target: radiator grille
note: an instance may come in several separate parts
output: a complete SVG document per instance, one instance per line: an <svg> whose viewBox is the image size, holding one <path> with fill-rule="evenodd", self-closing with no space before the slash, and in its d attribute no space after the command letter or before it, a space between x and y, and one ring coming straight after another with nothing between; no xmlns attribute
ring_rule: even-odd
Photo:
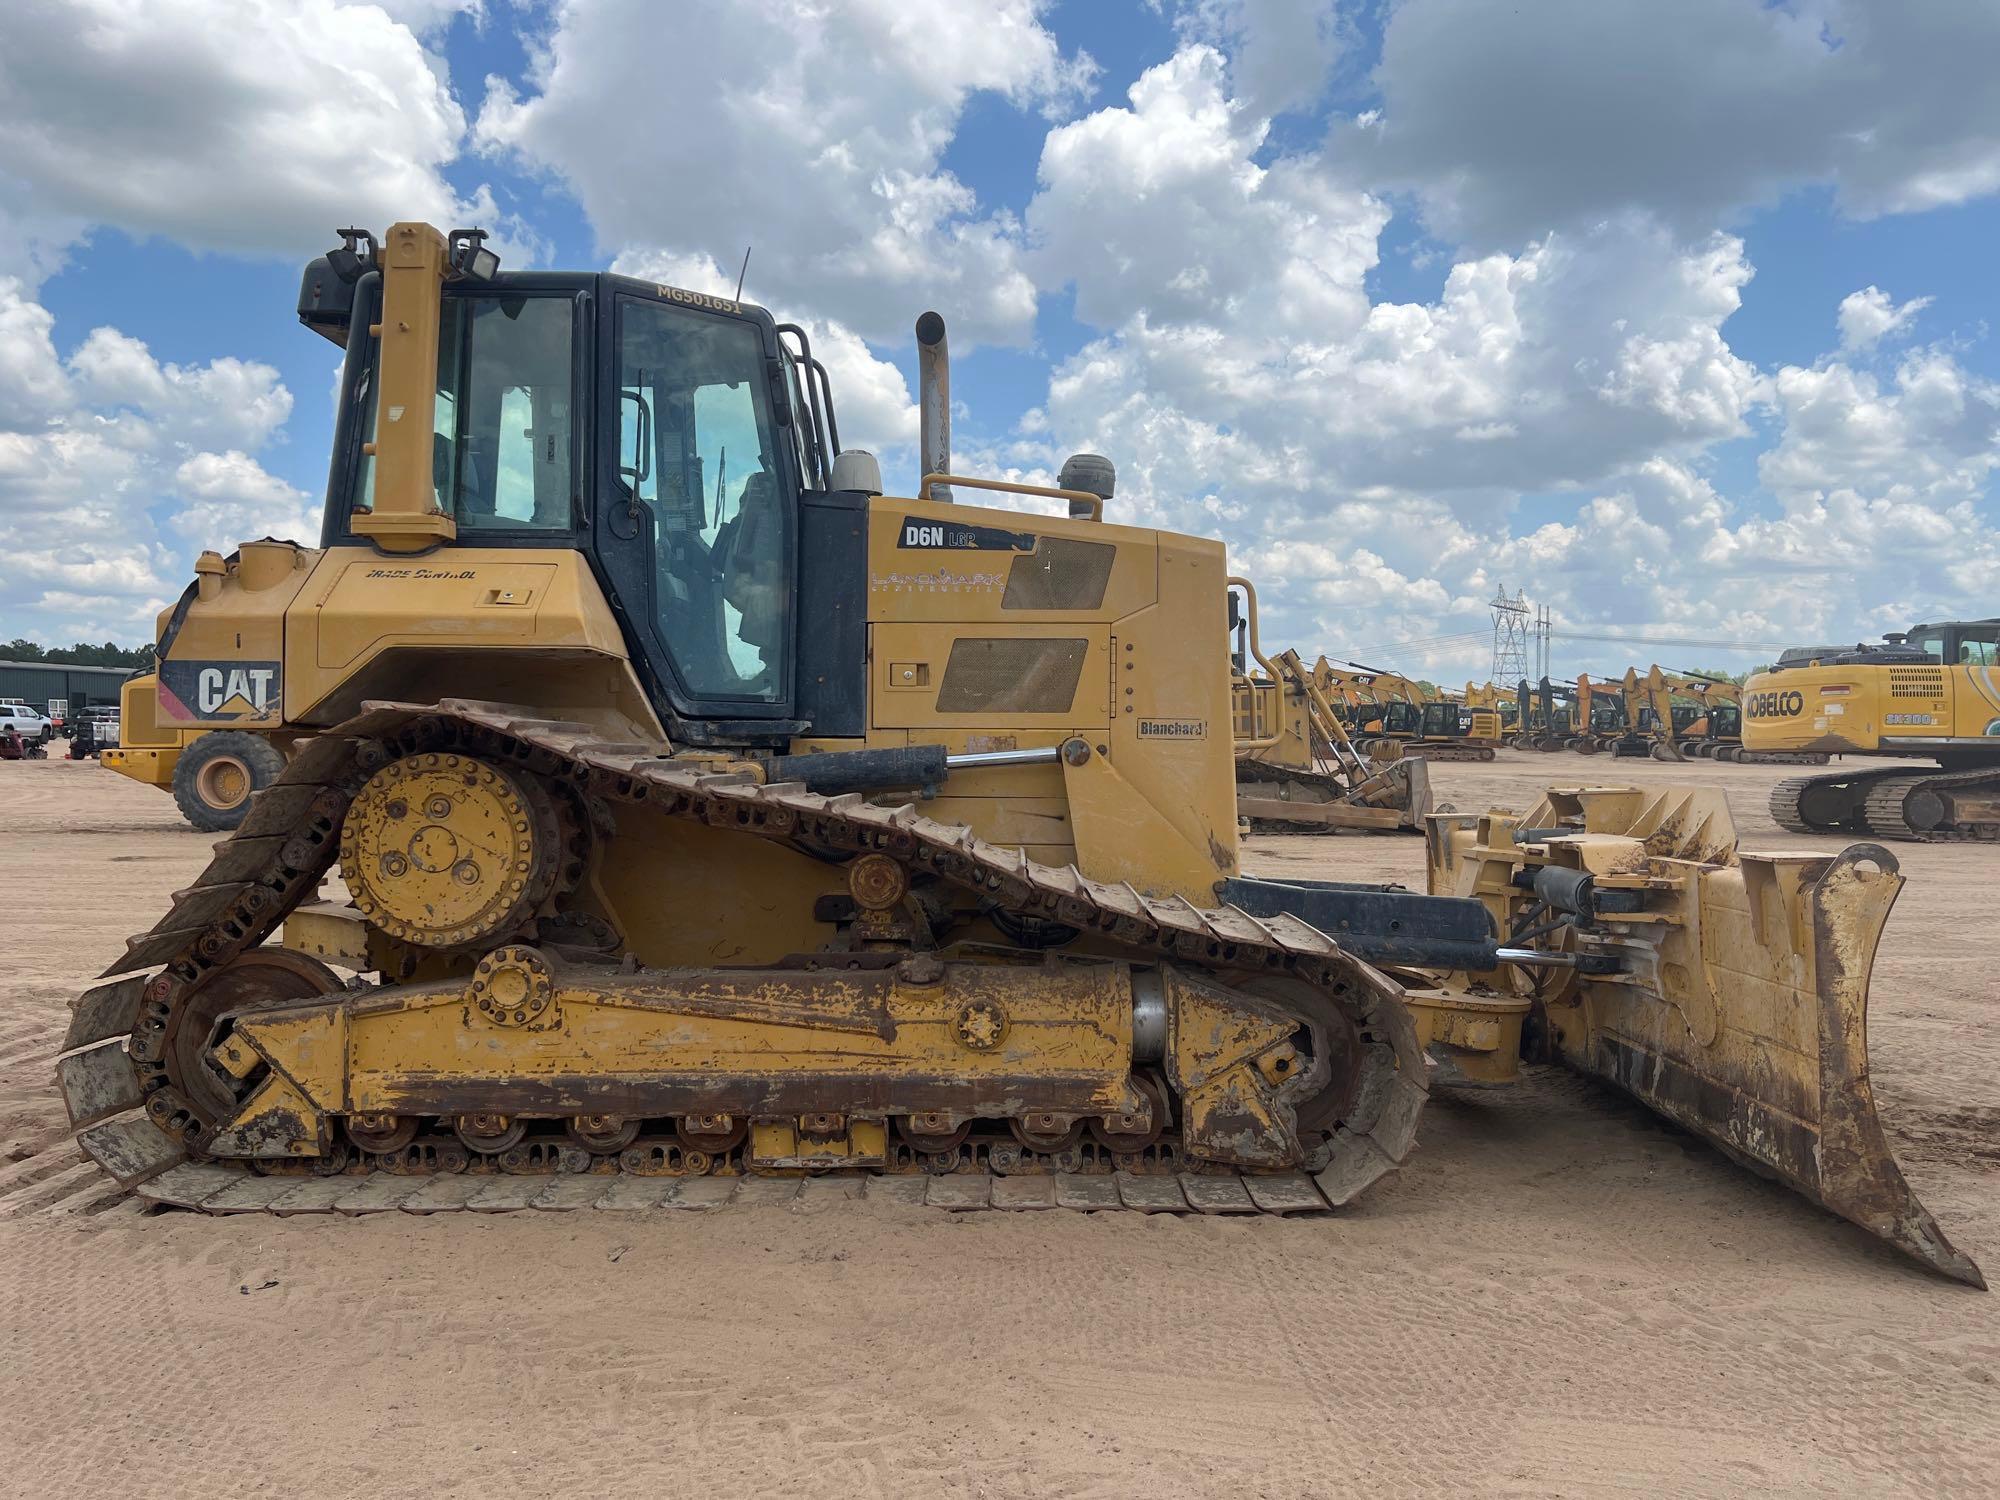
<svg viewBox="0 0 2000 1500"><path fill-rule="evenodd" d="M1934 699L1944 696L1943 672L1941 668L1890 668L1890 688L1892 697Z"/></svg>
<svg viewBox="0 0 2000 1500"><path fill-rule="evenodd" d="M1088 647L1086 639L1011 639L966 637L954 642L937 698L937 710L942 713L1068 713L1074 701Z"/></svg>
<svg viewBox="0 0 2000 1500"><path fill-rule="evenodd" d="M1001 603L1003 609L1094 611L1101 607L1117 550L1113 544L1043 536L1035 552L1014 557Z"/></svg>

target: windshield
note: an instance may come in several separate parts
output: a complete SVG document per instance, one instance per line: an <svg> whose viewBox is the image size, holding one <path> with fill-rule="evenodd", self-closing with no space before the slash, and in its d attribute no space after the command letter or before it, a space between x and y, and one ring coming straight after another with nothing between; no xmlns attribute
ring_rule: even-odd
<svg viewBox="0 0 2000 1500"><path fill-rule="evenodd" d="M791 514L785 494L762 340L751 323L627 297L619 305L619 482L626 499L651 514L654 624L687 690L696 697L776 699L784 696L791 625L787 567Z"/></svg>

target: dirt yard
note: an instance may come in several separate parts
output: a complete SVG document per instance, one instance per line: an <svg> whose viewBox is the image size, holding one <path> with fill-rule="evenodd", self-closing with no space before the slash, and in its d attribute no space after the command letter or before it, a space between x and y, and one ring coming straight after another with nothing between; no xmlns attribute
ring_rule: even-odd
<svg viewBox="0 0 2000 1500"><path fill-rule="evenodd" d="M280 1495L1099 1496L1993 1494L2000 1468L2000 1299L1940 1280L1626 1103L1553 1071L1512 1092L1434 1097L1412 1164L1337 1217L1280 1221L1056 1213L956 1215L866 1201L690 1212L269 1218L141 1214L69 1147L49 1072L72 995L204 865L210 840L182 827L168 798L84 762L0 763L6 938L0 989L0 1493L40 1496ZM1960 1247L2000 1272L2000 926L1992 917L2000 850L1899 846L1909 881L1877 965L1870 1045L1888 1132L1915 1186ZM1749 846L1796 846L1762 812L1775 769L1506 754L1495 764L1438 767L1437 792L1462 810L1527 803L1544 783L1692 778L1726 785ZM1422 883L1415 839L1256 839L1253 869Z"/></svg>

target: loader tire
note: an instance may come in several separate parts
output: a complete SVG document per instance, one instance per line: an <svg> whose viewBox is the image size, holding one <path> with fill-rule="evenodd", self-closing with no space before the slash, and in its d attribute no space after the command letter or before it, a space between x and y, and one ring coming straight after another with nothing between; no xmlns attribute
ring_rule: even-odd
<svg viewBox="0 0 2000 1500"><path fill-rule="evenodd" d="M180 756L173 775L173 792L177 804L187 821L200 832L228 832L237 829L247 814L254 794L276 780L286 768L286 757L268 738L244 731L222 731L199 736Z"/></svg>

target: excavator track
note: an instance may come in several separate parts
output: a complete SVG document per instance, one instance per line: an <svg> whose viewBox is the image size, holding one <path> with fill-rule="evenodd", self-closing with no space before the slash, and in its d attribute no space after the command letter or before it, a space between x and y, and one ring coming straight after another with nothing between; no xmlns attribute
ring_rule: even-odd
<svg viewBox="0 0 2000 1500"><path fill-rule="evenodd" d="M1730 759L1737 763L1776 765L1803 765L1822 766L1829 763L1829 754L1823 751L1751 751L1743 749L1739 746Z"/></svg>
<svg viewBox="0 0 2000 1500"><path fill-rule="evenodd" d="M1426 1065L1398 986L1298 918L1202 908L1046 865L905 806L896 808L662 759L658 744L601 740L586 724L547 719L508 705L450 699L434 705L379 703L307 745L217 852L208 869L76 1004L57 1074L82 1151L142 1199L216 1214L690 1207L856 1193L952 1209L1057 1207L1168 1212L1289 1214L1338 1208L1408 1156L1426 1091ZM717 1141L709 1152L657 1131L588 1149L569 1138L514 1139L482 1152L436 1130L304 1163L220 1161L202 1151L213 1125L175 1075L173 1037L195 1015L204 982L247 953L279 967L312 962L260 947L290 912L311 899L337 858L345 809L373 771L410 755L467 754L569 785L583 806L633 806L797 848L817 858L879 854L1027 924L1072 927L1139 959L1256 984L1264 1001L1301 982L1346 1017L1359 1045L1359 1092L1326 1141L1298 1169L1241 1171L1183 1158L1172 1130L1128 1150L1090 1138L1030 1149L998 1128L945 1143L897 1144L881 1176L752 1170L739 1143ZM1273 1002L1306 1024L1300 1000Z"/></svg>
<svg viewBox="0 0 2000 1500"><path fill-rule="evenodd" d="M1908 821L1913 794L1976 790L1983 784L2000 788L2000 773L1991 768L1954 772L1914 772L1895 768L1787 778L1771 789L1769 807L1773 819L1788 830L1804 833L1864 833L1874 837L1909 842L1947 843L2000 842L2000 821L1920 828Z"/></svg>
<svg viewBox="0 0 2000 1500"><path fill-rule="evenodd" d="M1491 746L1471 746L1414 744L1403 746L1402 758L1418 758L1435 762L1493 762L1497 755Z"/></svg>

